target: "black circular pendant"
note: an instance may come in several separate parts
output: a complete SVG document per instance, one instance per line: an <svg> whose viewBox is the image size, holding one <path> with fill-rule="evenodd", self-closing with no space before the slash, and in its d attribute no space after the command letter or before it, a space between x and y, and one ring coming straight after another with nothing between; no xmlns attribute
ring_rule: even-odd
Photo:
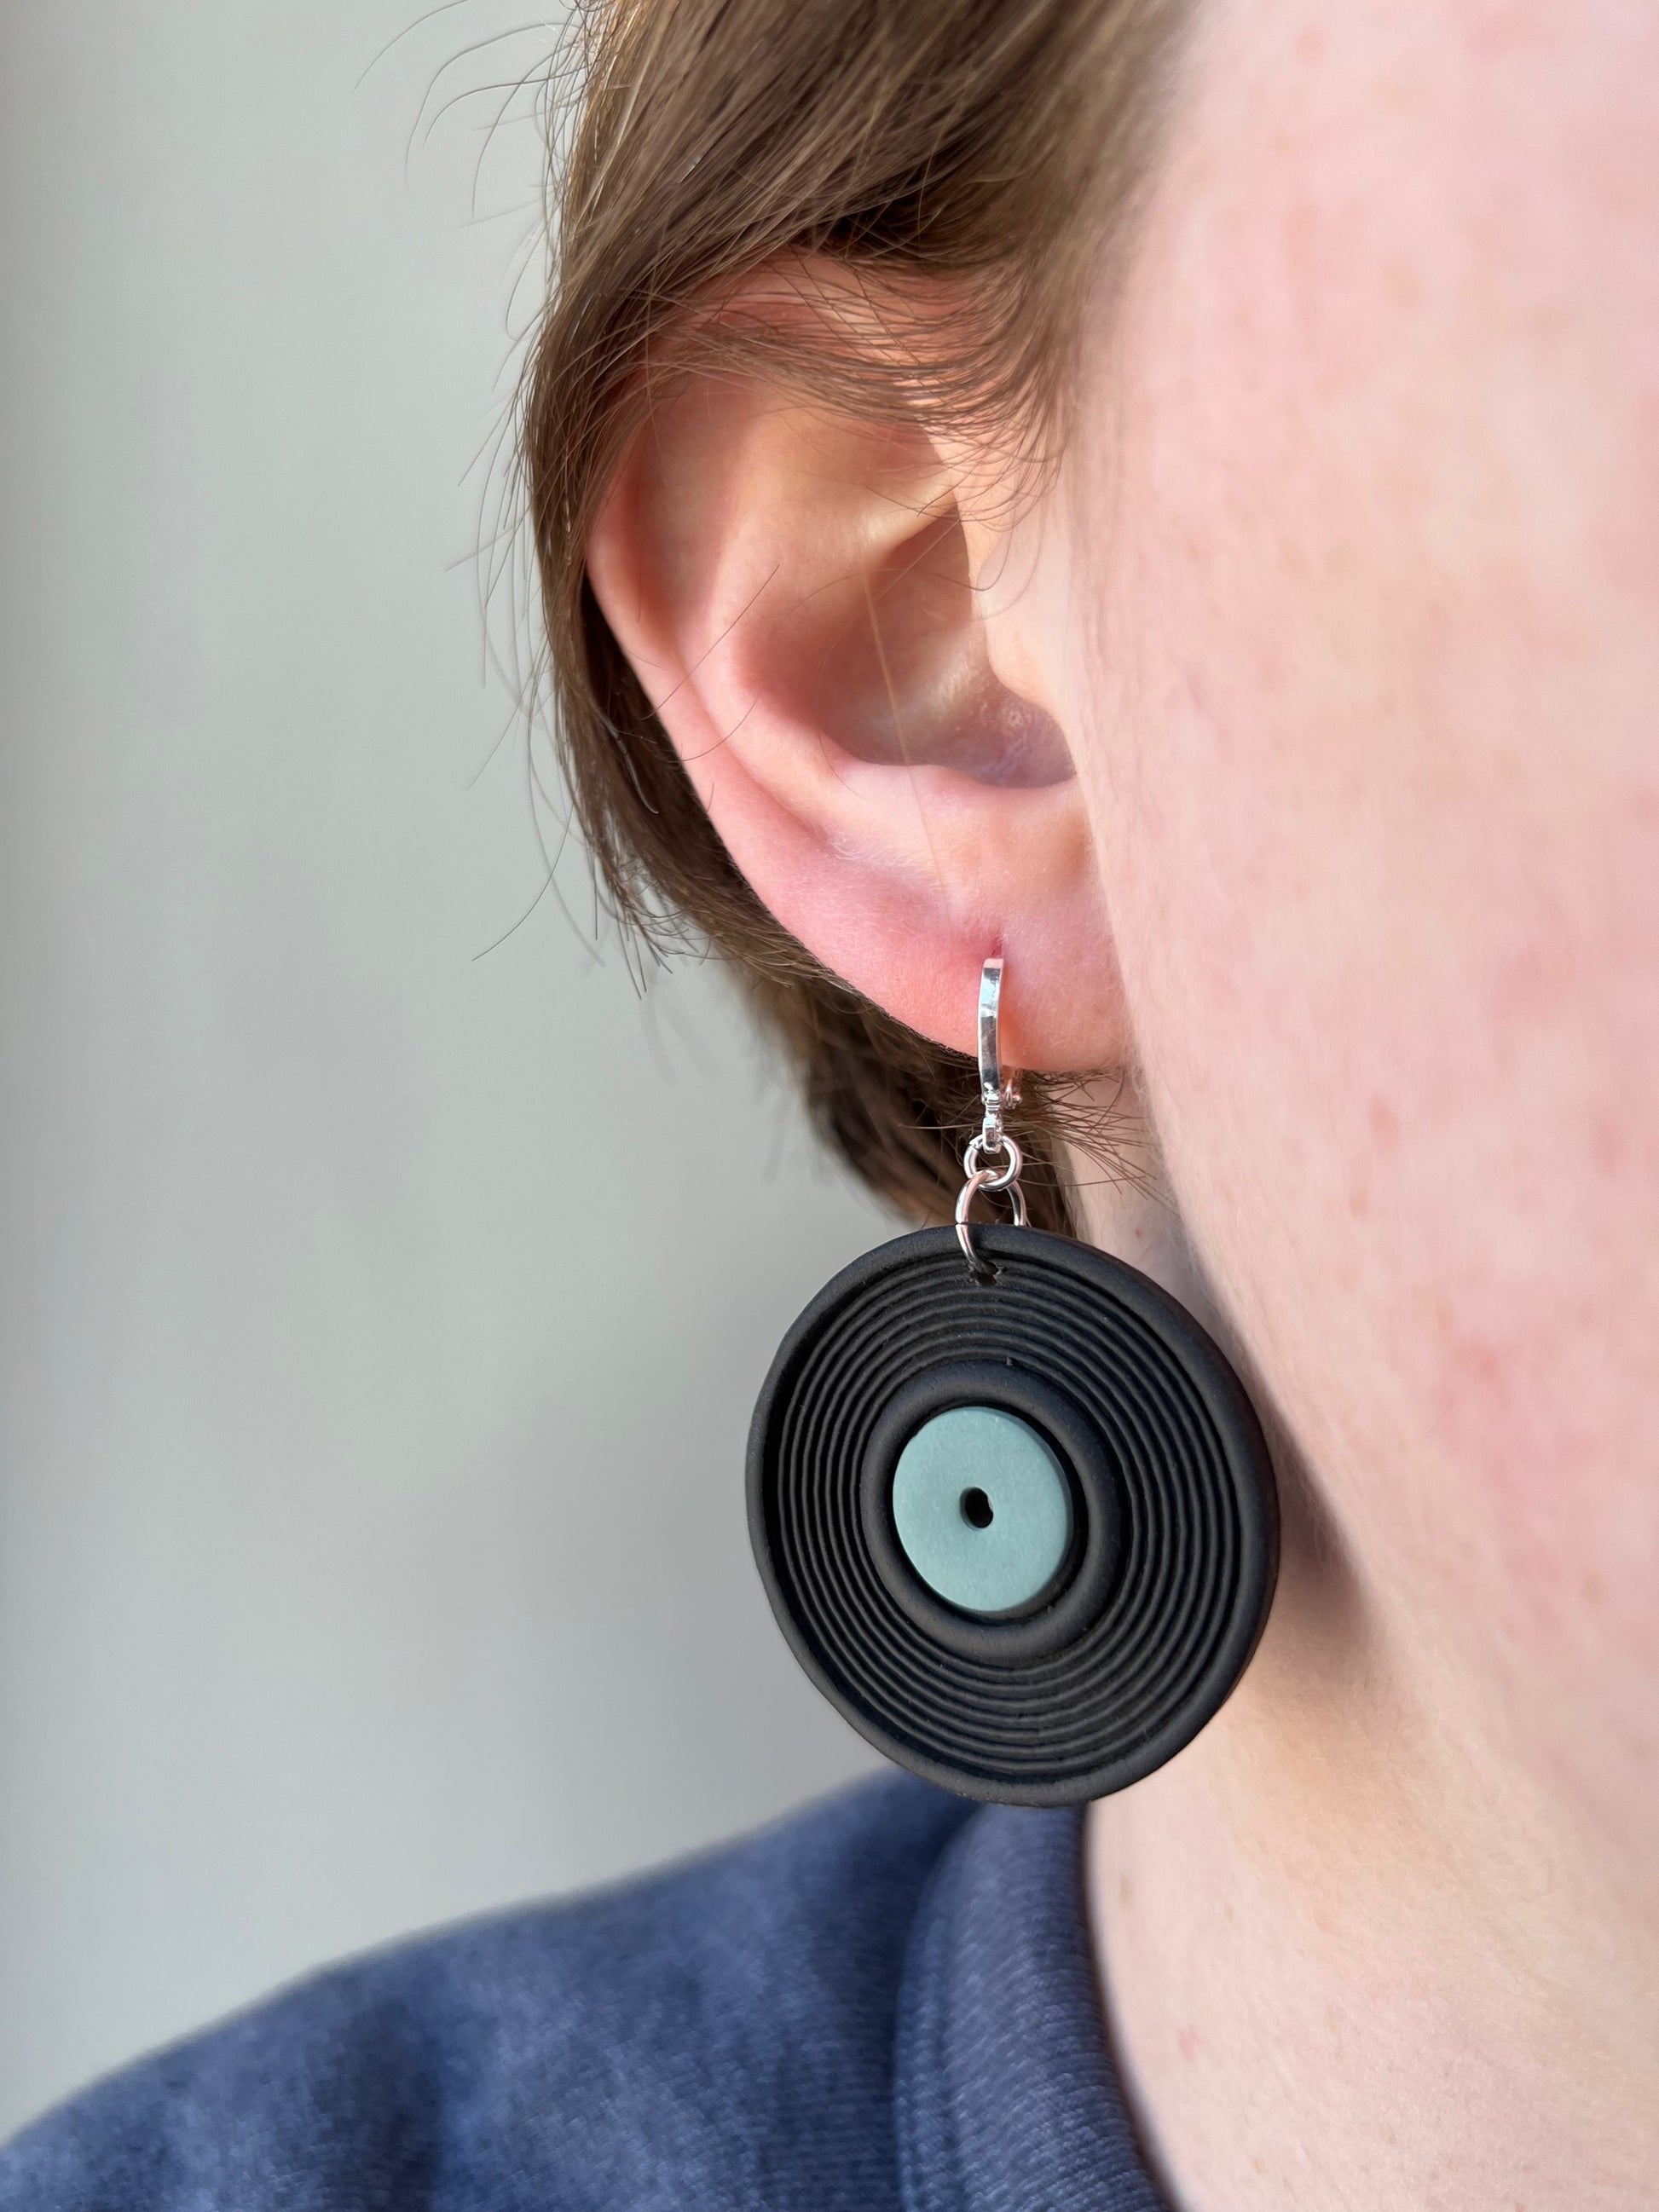
<svg viewBox="0 0 1659 2212"><path fill-rule="evenodd" d="M960 1794L1018 1804L1082 1802L1139 1780L1191 1741L1234 1688L1265 1624L1277 1571L1277 1503L1271 1464L1255 1413L1226 1360L1191 1315L1143 1275L1088 1246L1034 1230L992 1226L972 1232L994 1280L970 1273L952 1230L925 1230L869 1252L825 1286L782 1343L756 1408L749 1449L749 1513L755 1554L777 1620L810 1677L866 1739L898 1763Z"/></svg>

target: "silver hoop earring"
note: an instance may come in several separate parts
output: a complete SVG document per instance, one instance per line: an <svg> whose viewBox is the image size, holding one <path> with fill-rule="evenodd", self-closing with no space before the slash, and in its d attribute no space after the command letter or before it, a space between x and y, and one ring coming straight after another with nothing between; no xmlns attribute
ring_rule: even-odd
<svg viewBox="0 0 1659 2212"><path fill-rule="evenodd" d="M1170 1759L1211 1719L1237 1685L1267 1621L1277 1569L1279 1513L1271 1462L1255 1413L1231 1365L1193 1316L1145 1275L1090 1247L1026 1225L1020 1146L1006 1125L1020 1097L999 1044L1005 963L988 959L981 975L978 1026L982 1127L966 1148L954 1227L915 1232L866 1254L821 1291L783 1340L756 1407L749 1448L749 1516L756 1559L778 1623L808 1675L860 1733L895 1761L961 1795L1027 1805L1082 1802L1127 1786ZM1012 1221L975 1224L975 1200L1005 1195Z"/></svg>

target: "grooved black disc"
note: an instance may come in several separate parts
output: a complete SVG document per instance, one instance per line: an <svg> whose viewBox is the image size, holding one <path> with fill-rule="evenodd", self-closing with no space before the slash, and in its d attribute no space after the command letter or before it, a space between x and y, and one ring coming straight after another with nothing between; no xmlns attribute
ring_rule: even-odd
<svg viewBox="0 0 1659 2212"><path fill-rule="evenodd" d="M1272 1468L1255 1415L1230 1365L1196 1321L1149 1279L1091 1248L1031 1229L975 1228L975 1246L999 1271L994 1283L974 1279L951 1229L925 1230L869 1252L827 1285L785 1337L756 1408L749 1446L749 1515L755 1553L775 1613L798 1658L823 1692L868 1740L898 1763L962 1795L1028 1805L1083 1802L1140 1779L1188 1742L1230 1694L1265 1624L1277 1569L1278 1516ZM895 1538L888 1499L896 1453L932 1412L965 1403L1000 1407L1039 1430L1066 1473L1077 1529L1067 1563L1040 1612L1006 1620L957 1612L921 1585Z"/></svg>

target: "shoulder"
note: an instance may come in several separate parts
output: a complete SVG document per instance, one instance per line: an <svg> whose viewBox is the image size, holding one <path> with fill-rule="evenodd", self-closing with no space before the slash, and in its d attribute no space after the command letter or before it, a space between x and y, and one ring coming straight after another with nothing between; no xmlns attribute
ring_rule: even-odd
<svg viewBox="0 0 1659 2212"><path fill-rule="evenodd" d="M970 1808L908 1779L882 1779L718 1853L603 1894L474 1923L340 1967L82 2094L0 2151L0 2212L337 2212L346 2205L422 2212L518 2212L518 2207L696 2208L747 2204L868 2212L896 2200L890 2113L895 2014L908 1933L933 1866Z"/></svg>

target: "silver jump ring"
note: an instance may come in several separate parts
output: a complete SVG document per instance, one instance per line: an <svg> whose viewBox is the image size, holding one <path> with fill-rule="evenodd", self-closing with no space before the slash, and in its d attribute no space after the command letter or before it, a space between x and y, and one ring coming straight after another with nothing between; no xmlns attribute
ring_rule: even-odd
<svg viewBox="0 0 1659 2212"><path fill-rule="evenodd" d="M963 1153L963 1174L978 1188L998 1191L1006 1190L1016 1184L1023 1168L1023 1156L1017 1140L1005 1131L988 1139L983 1133L974 1136ZM986 1170L982 1164L987 1154L1005 1157L1006 1165L995 1171Z"/></svg>
<svg viewBox="0 0 1659 2212"><path fill-rule="evenodd" d="M955 1222L958 1242L969 1267L977 1276L993 1273L979 1257L973 1246L971 1228L968 1217L974 1197L979 1191L1008 1189L1011 1201L1013 1225L1023 1229L1028 1224L1023 1192L1017 1181L1004 1181L982 1169L971 1172L956 1202Z"/></svg>

